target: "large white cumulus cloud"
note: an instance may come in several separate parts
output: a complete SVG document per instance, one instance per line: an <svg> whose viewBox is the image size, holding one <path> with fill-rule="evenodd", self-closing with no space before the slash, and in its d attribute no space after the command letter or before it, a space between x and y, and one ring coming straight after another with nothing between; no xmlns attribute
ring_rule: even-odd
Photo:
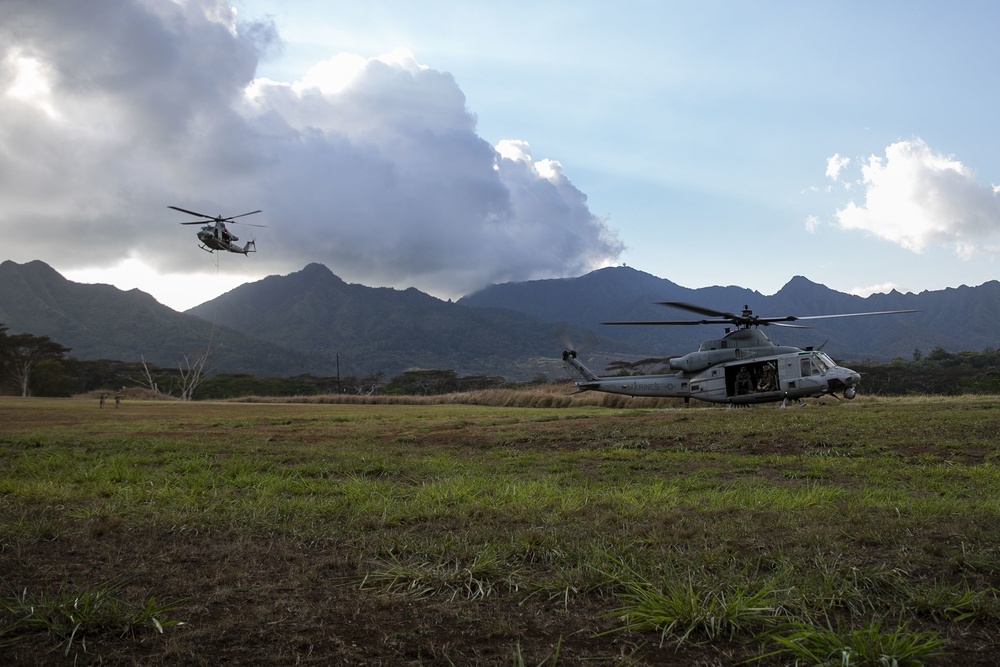
<svg viewBox="0 0 1000 667"><path fill-rule="evenodd" d="M996 186L980 183L974 170L952 156L935 153L923 140L916 139L894 143L887 147L884 157L872 156L863 162L861 183L865 198L861 205L852 201L836 213L837 222L842 229L866 231L918 253L931 245L951 246L960 256L967 257L979 252L996 250L996 238L1000 230L1000 191ZM836 180L840 167L832 175L829 168L827 174Z"/></svg>
<svg viewBox="0 0 1000 667"><path fill-rule="evenodd" d="M404 50L375 58L336 53L295 82L275 82L255 77L258 57L280 41L270 22L238 23L227 1L106 0L102 2L7 0L0 28L0 188L4 204L0 217L6 256L23 261L40 258L66 268L99 265L132 256L171 272L204 265L191 234L165 206L171 204L215 215L262 209L258 255L248 260L270 271L294 270L316 260L346 278L371 284L412 285L438 294L459 295L492 282L576 274L614 261L624 248L602 219L590 213L585 196L568 179L557 161L534 159L526 142L505 142L495 148L477 134L475 117L466 109L464 95L451 75L422 65Z"/></svg>

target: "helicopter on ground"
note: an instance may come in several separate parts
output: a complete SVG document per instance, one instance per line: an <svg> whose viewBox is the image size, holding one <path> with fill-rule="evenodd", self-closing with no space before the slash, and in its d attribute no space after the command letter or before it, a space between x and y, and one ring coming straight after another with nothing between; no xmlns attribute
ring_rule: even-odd
<svg viewBox="0 0 1000 667"><path fill-rule="evenodd" d="M754 315L747 305L739 315L679 302L659 302L665 305L708 316L713 319L670 321L620 321L602 323L609 325L675 325L730 324L722 338L704 340L698 351L669 359L669 367L677 373L633 376L598 376L580 361L575 350L565 350L562 356L567 371L584 379L575 382L577 393L590 390L639 397L680 397L688 404L691 398L734 406L780 401L784 408L790 399L798 399L803 406L804 398L828 395L850 399L855 397L861 377L856 371L840 366L821 350L774 345L758 327L770 325L805 328L790 322L817 319L907 313L916 310L902 310L824 315L763 317Z"/></svg>
<svg viewBox="0 0 1000 667"><path fill-rule="evenodd" d="M201 243L200 248L210 253L217 250L238 253L246 255L252 252L256 252L255 241L250 239L243 247L235 243L240 239L227 230L226 223L238 224L234 219L262 212L258 210L234 216L225 217L219 216L211 216L174 206L168 206L168 208L204 218L211 222L200 221L184 222L178 223L184 225L192 225L199 224L204 225L196 234ZM254 225L250 223L240 223L262 228L266 225Z"/></svg>

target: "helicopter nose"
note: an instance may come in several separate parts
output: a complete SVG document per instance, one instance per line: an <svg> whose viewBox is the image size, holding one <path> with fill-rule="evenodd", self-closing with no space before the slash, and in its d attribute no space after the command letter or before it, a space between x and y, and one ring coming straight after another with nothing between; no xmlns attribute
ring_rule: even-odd
<svg viewBox="0 0 1000 667"><path fill-rule="evenodd" d="M853 397L854 391L854 387L859 383L861 378L860 374L853 370L837 366L827 375L828 379L827 385L830 393L840 391L845 392L850 391Z"/></svg>

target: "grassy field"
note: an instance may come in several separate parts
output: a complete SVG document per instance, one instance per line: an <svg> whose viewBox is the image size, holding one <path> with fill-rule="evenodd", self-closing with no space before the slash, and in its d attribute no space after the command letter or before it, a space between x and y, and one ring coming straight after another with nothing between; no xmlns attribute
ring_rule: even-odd
<svg viewBox="0 0 1000 667"><path fill-rule="evenodd" d="M610 407L544 399L523 401L483 394L471 404L192 403L127 400L99 409L96 399L0 399L0 664L631 665L993 665L1000 662L1000 512L1000 398L871 399L813 404L808 408Z"/></svg>

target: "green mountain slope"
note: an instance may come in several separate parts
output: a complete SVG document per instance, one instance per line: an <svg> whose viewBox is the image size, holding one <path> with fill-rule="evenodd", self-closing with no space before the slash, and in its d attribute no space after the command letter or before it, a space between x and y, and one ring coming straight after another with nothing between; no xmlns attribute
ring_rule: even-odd
<svg viewBox="0 0 1000 667"><path fill-rule="evenodd" d="M693 289L626 267L600 269L582 277L494 285L460 299L458 303L469 307L504 308L543 317L549 312L579 327L594 330L639 347L650 355L677 355L696 349L701 340L722 334L721 327L652 327L602 326L604 320L697 320L697 315L656 303L662 301L688 302L723 312L739 312L746 305L758 315L811 315L913 309L921 312L900 315L838 318L806 322L808 329L767 326L766 333L771 339L782 344L801 346L821 346L837 358L886 360L900 355L908 359L916 347L928 351L937 345L951 351L983 349L1000 345L1000 283L994 280L979 286L913 293L875 294L865 298L838 292L799 276L792 278L778 293L768 296L736 286Z"/></svg>
<svg viewBox="0 0 1000 667"><path fill-rule="evenodd" d="M211 348L209 368L234 372L247 372L264 375L301 373L312 367L305 356L253 338L203 319L179 313L161 304L148 294L136 289L124 291L109 285L80 284L68 280L45 263L38 261L20 264L5 260L0 266L0 323L7 325L11 332L24 332L48 336L71 349L70 355L80 359L105 359L136 361L143 359L154 366L174 367L183 361L185 355L199 355ZM323 366L328 370L333 364Z"/></svg>
<svg viewBox="0 0 1000 667"><path fill-rule="evenodd" d="M345 283L322 264L310 264L301 271L284 276L273 276L243 286L186 312L206 319L214 315L219 323L263 340L309 354L339 355L344 373L361 375L383 370L390 376L411 368L454 370L462 375L500 375L513 379L527 379L552 369L561 351L560 335L566 327L558 322L545 322L524 313L467 307L442 301L412 288L404 291ZM604 346L631 348L605 340ZM583 339L585 332L575 331L576 336Z"/></svg>
<svg viewBox="0 0 1000 667"><path fill-rule="evenodd" d="M857 317L812 321L808 330L768 326L767 335L780 344L820 346L841 360L908 358L917 347L927 352L938 346L949 351L995 349L1000 328L1000 282L917 294L892 293L864 298L840 293L797 276L772 296L737 287L684 288L670 281L625 267L604 269L576 278L494 285L451 304L414 289L373 288L344 282L323 265L311 264L297 272L248 283L182 314L172 310L141 291L70 282L43 262L0 263L0 321L12 331L46 335L71 348L71 355L81 359L140 360L169 368L211 347L213 371L285 376L300 374L333 375L340 369L342 375L367 376L381 371L391 377L409 369L447 369L463 375L498 375L519 381L537 376L562 377L561 349L575 346L600 359L669 356L693 351L703 339L721 335L721 326L657 327L602 326L606 320L694 319L690 313L656 304L668 300L694 303L720 311L738 312L746 304L758 315L808 315L918 308L919 313L878 317Z"/></svg>

